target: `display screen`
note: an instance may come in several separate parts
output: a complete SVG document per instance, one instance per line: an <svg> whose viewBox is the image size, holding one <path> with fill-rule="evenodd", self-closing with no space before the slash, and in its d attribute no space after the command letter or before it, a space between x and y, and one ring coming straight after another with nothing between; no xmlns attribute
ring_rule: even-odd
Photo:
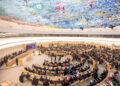
<svg viewBox="0 0 120 86"><path fill-rule="evenodd" d="M33 44L27 44L26 46L26 50L35 49L35 43Z"/></svg>

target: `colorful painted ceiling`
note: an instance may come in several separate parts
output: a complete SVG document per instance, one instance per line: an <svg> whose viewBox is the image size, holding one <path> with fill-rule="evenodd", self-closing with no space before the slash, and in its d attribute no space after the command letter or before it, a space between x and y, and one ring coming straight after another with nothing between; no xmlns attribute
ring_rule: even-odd
<svg viewBox="0 0 120 86"><path fill-rule="evenodd" d="M91 27L99 27L113 25L119 25L120 23L120 0L0 0L0 15L3 16L7 16L18 19L18 20L32 24L43 25L54 26L60 28L75 28L86 27L84 28Z"/></svg>

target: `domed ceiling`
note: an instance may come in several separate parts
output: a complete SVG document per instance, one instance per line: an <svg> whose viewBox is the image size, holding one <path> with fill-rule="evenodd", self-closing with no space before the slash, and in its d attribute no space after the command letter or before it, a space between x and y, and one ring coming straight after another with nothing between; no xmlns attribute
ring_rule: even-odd
<svg viewBox="0 0 120 86"><path fill-rule="evenodd" d="M59 28L79 28L83 27L87 28L92 27L103 27L111 25L119 25L120 23L120 0L0 0L0 16L3 17L13 18L20 21L30 23L28 24L42 25L53 26Z"/></svg>

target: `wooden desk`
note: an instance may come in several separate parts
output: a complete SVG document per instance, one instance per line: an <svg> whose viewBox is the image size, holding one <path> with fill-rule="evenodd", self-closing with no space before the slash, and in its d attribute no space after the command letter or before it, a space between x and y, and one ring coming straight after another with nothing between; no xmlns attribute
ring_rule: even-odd
<svg viewBox="0 0 120 86"><path fill-rule="evenodd" d="M14 84L6 80L5 80L1 82L0 81L0 85L4 86L4 84L8 86L16 86Z"/></svg>
<svg viewBox="0 0 120 86"><path fill-rule="evenodd" d="M48 74L47 77L48 78L51 80L56 81L59 79L62 81L63 80L62 76L63 77L62 75L58 76L50 76ZM32 75L33 76L35 76L39 77L43 76L43 77L47 75L45 75L39 75L35 73L30 72L24 69L21 71L26 74L28 73ZM78 73L81 74L81 75L86 73L89 72L93 71L93 68L95 67L91 66L90 69L87 70L83 72ZM71 75L65 75L64 77L68 77L66 78L73 76ZM43 65L38 65L41 66ZM32 78L33 78L34 77L32 77Z"/></svg>
<svg viewBox="0 0 120 86"><path fill-rule="evenodd" d="M14 58L8 62L7 63L8 68L10 66L14 63L15 63L17 57L18 59L23 57L34 51L34 49L32 50L26 51L26 52L19 55Z"/></svg>

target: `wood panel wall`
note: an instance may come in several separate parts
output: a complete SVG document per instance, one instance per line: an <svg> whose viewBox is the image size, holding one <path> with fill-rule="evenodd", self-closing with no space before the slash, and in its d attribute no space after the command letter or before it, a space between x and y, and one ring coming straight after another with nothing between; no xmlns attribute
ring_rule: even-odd
<svg viewBox="0 0 120 86"><path fill-rule="evenodd" d="M7 47L9 48L0 49L0 58L4 58L3 57L14 52L17 52L21 50L25 50L25 45L15 45L17 46Z"/></svg>

